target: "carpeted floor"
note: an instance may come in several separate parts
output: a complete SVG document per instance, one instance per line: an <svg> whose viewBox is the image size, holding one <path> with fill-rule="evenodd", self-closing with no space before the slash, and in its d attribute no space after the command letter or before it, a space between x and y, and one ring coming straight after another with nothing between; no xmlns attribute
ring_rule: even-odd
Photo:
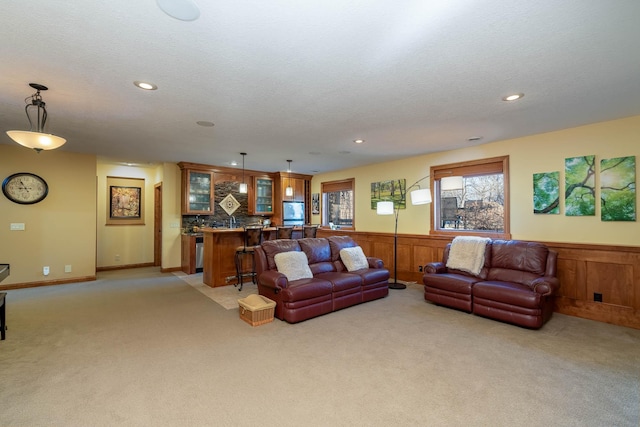
<svg viewBox="0 0 640 427"><path fill-rule="evenodd" d="M9 291L7 298L7 341L0 341L0 426L390 426L638 426L640 421L640 331L556 314L542 330L532 331L429 304L423 300L421 287L415 284L381 299L293 325L278 321L254 328L239 319L238 309L225 309L175 275L142 268L132 271L100 273L96 282Z"/></svg>

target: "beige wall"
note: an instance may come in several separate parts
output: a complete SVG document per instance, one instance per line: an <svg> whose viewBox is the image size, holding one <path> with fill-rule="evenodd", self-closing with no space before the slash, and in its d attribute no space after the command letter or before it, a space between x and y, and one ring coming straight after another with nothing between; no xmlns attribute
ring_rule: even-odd
<svg viewBox="0 0 640 427"><path fill-rule="evenodd" d="M158 171L162 176L163 199L162 232L163 239L162 244L162 264L163 268L179 268L181 264L181 208L180 204L181 196L181 172L177 164L171 163L164 163Z"/></svg>
<svg viewBox="0 0 640 427"><path fill-rule="evenodd" d="M180 198L180 171L176 164L165 164L149 166L127 166L110 162L98 158L97 169L98 190L97 195L97 267L112 267L153 263L154 259L154 187L158 184L162 184L162 268L176 268L180 266L180 236L181 218L179 202ZM144 225L107 225L108 199L107 177L133 178L144 179L145 186L144 203Z"/></svg>
<svg viewBox="0 0 640 427"><path fill-rule="evenodd" d="M564 203L561 204L561 215L533 215L533 188L532 177L533 173L560 171L561 179L564 180L564 158L586 155L595 155L598 163L602 159L633 155L640 161L640 116L600 123L522 138L479 145L469 148L419 156L403 160L317 175L312 179L312 193L320 193L320 182L354 177L356 181L355 203L355 217L356 229L360 231L380 231L393 232L393 216L379 216L370 207L370 183L378 181L405 178L408 185L429 174L429 166L506 155L510 156L511 233L514 239L638 246L640 242L640 222L601 222L599 202L596 208L596 216L586 217L564 217ZM406 210L400 210L398 228L399 234L429 234L429 205L413 206L408 202ZM320 215L313 215L312 222L320 223ZM429 184L427 179L422 184Z"/></svg>
<svg viewBox="0 0 640 427"><path fill-rule="evenodd" d="M0 285L55 280L64 280L95 275L96 248L96 156L58 151L45 151L38 153L17 145L0 144L0 176L2 180L15 172L31 172L44 178L49 187L49 193L42 202L31 205L21 205L12 202L0 194L0 263L10 263L12 273ZM10 223L25 223L25 231L10 231ZM43 266L50 266L50 273L46 278L43 274ZM66 274L63 268L70 264L72 272Z"/></svg>

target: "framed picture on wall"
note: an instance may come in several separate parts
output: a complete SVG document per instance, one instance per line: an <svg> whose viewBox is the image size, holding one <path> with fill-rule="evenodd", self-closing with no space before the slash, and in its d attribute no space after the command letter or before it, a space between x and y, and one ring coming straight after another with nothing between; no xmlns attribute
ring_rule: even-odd
<svg viewBox="0 0 640 427"><path fill-rule="evenodd" d="M106 225L144 225L144 179L133 178L107 177L107 208Z"/></svg>
<svg viewBox="0 0 640 427"><path fill-rule="evenodd" d="M312 196L312 214L320 214L320 194L318 193L313 193Z"/></svg>

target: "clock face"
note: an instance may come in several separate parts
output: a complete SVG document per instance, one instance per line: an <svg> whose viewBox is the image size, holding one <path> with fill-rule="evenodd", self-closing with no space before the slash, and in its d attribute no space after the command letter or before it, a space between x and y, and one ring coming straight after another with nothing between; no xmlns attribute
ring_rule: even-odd
<svg viewBox="0 0 640 427"><path fill-rule="evenodd" d="M10 200L16 203L23 204L33 204L41 201L48 195L48 185L44 179L34 174L22 172L11 175L4 180L2 184L2 190L5 196Z"/></svg>

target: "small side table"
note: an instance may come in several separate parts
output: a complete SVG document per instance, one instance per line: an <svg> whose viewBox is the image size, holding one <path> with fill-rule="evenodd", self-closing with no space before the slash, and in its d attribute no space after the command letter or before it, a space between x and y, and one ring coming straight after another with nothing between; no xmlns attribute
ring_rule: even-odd
<svg viewBox="0 0 640 427"><path fill-rule="evenodd" d="M6 334L6 310L5 299L6 293L0 293L0 340L5 340Z"/></svg>

